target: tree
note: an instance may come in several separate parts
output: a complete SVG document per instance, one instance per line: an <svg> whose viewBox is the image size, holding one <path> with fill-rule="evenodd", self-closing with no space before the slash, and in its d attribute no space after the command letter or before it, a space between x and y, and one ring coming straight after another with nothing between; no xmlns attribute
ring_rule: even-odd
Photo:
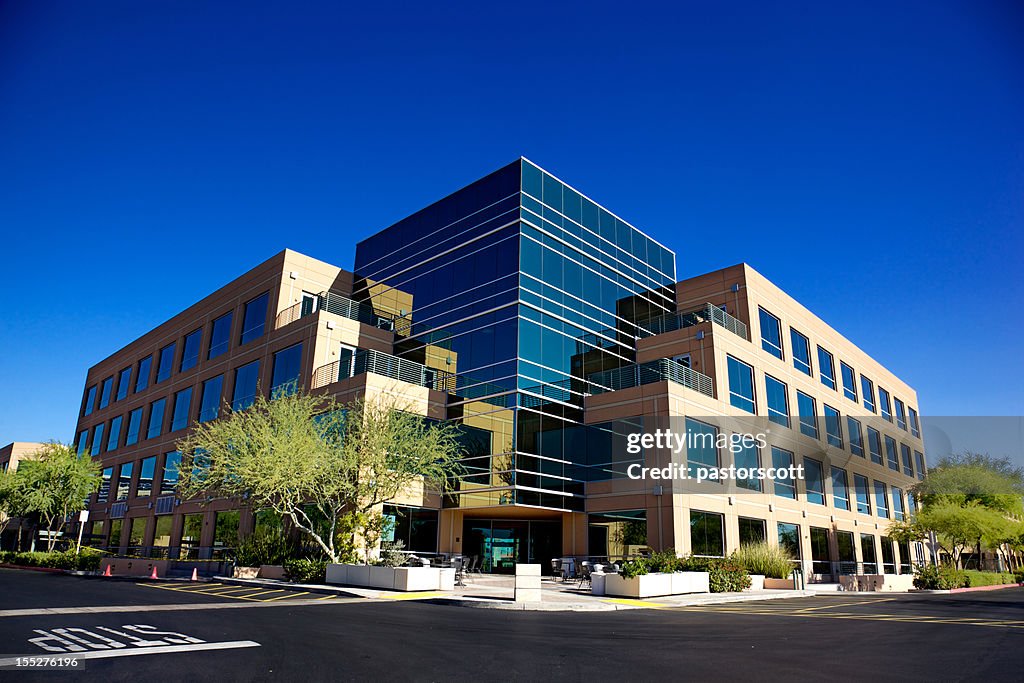
<svg viewBox="0 0 1024 683"><path fill-rule="evenodd" d="M404 407L387 397L377 402L357 401L342 407L334 399L300 392L270 400L260 396L250 408L198 426L176 446L184 457L178 484L181 495L246 498L254 508L269 508L291 521L292 525L315 543L333 563L342 556L337 543L338 523L344 512L374 518L380 504L421 480L425 486L444 491L456 471L459 452L454 425L428 423L422 418L400 409ZM369 528L369 521L351 527Z"/></svg>
<svg viewBox="0 0 1024 683"><path fill-rule="evenodd" d="M10 469L0 473L0 534L5 530L16 517L19 521L19 526L17 532L17 550L21 549L21 524L23 519L31 514L26 501L26 491L24 485L24 478L16 477L16 469Z"/></svg>
<svg viewBox="0 0 1024 683"><path fill-rule="evenodd" d="M47 550L52 551L56 542L56 533L68 518L84 508L88 496L98 490L102 480L99 464L94 462L87 453L79 456L73 446L54 441L46 444L20 462L14 476L16 487L22 492L24 510L38 513L45 529L48 531Z"/></svg>

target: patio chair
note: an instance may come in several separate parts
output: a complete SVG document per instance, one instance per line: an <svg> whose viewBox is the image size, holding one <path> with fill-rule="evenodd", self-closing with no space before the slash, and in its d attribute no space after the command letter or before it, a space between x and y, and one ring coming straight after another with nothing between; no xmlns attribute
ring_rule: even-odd
<svg viewBox="0 0 1024 683"><path fill-rule="evenodd" d="M466 558L461 556L453 558L452 563L455 569L455 585L461 587L465 587L464 579L465 575Z"/></svg>
<svg viewBox="0 0 1024 683"><path fill-rule="evenodd" d="M582 562L577 588L581 588L584 583L591 586L591 574L592 570L589 562Z"/></svg>

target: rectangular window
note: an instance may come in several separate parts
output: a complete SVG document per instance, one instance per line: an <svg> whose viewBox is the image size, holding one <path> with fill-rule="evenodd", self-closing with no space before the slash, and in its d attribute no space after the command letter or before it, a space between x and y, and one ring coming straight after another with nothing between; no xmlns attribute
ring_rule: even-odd
<svg viewBox="0 0 1024 683"><path fill-rule="evenodd" d="M865 534L861 533L861 546L863 566L863 570L865 574L876 574L878 570L875 542L875 537L870 534Z"/></svg>
<svg viewBox="0 0 1024 683"><path fill-rule="evenodd" d="M893 421L892 417L889 393L881 387L879 385L878 390L880 414L883 418L890 422Z"/></svg>
<svg viewBox="0 0 1024 683"><path fill-rule="evenodd" d="M788 523L780 522L777 524L778 538L778 545L787 551L791 556L797 560L801 559L800 529L799 525Z"/></svg>
<svg viewBox="0 0 1024 683"><path fill-rule="evenodd" d="M163 553L166 553L169 546L173 519L173 515L158 515L154 517L155 525L153 543L153 548L164 548Z"/></svg>
<svg viewBox="0 0 1024 683"><path fill-rule="evenodd" d="M863 476L855 474L854 477L856 503L857 505L857 512L863 514L870 515L871 513L869 490L869 483L867 478Z"/></svg>
<svg viewBox="0 0 1024 683"><path fill-rule="evenodd" d="M737 468L756 469L760 467L759 449L755 441L752 444L753 438L749 436L738 443L740 450L734 453L735 467ZM753 478L743 479L737 478L736 483L736 487L754 491L762 491L762 484L760 478Z"/></svg>
<svg viewBox="0 0 1024 683"><path fill-rule="evenodd" d="M120 441L120 438L123 416L117 416L111 420L110 427L110 432L108 437L106 450L111 451L117 449Z"/></svg>
<svg viewBox="0 0 1024 683"><path fill-rule="evenodd" d="M118 401L125 399L129 393L132 371L133 370L132 366L128 366L119 373L116 398L115 400Z"/></svg>
<svg viewBox="0 0 1024 683"><path fill-rule="evenodd" d="M910 449L909 445L900 443L901 458L903 467L903 473L909 477L914 477L914 468Z"/></svg>
<svg viewBox="0 0 1024 683"><path fill-rule="evenodd" d="M853 532L837 531L835 533L837 545L840 574L848 575L857 573L855 542Z"/></svg>
<svg viewBox="0 0 1024 683"><path fill-rule="evenodd" d="M125 446L133 445L138 442L141 425L142 408L138 408L130 412L129 416Z"/></svg>
<svg viewBox="0 0 1024 683"><path fill-rule="evenodd" d="M103 380L101 390L99 408L102 409L108 406L111 400L113 381L113 375Z"/></svg>
<svg viewBox="0 0 1024 683"><path fill-rule="evenodd" d="M724 556L724 532L723 515L693 510L690 513L690 525L691 555L720 557Z"/></svg>
<svg viewBox="0 0 1024 683"><path fill-rule="evenodd" d="M766 542L766 525L765 520L753 518L738 517L739 529L739 542L740 546L762 543Z"/></svg>
<svg viewBox="0 0 1024 683"><path fill-rule="evenodd" d="M190 333L185 337L183 347L183 352L179 368L179 372L183 372L196 366L199 359L202 337L202 327Z"/></svg>
<svg viewBox="0 0 1024 683"><path fill-rule="evenodd" d="M819 366L819 370L821 383L831 389L835 390L837 386L835 381L834 362L832 354L820 346L817 347Z"/></svg>
<svg viewBox="0 0 1024 683"><path fill-rule="evenodd" d="M892 488L893 506L893 511L894 519L898 521L905 521L905 512L903 498L903 490L895 486Z"/></svg>
<svg viewBox="0 0 1024 683"><path fill-rule="evenodd" d="M192 392L192 386L175 393L174 407L170 431L173 432L187 427L189 422Z"/></svg>
<svg viewBox="0 0 1024 683"><path fill-rule="evenodd" d="M82 455L87 450L88 446L88 436L89 432L87 428L86 430L81 431L78 436L77 443L77 454Z"/></svg>
<svg viewBox="0 0 1024 683"><path fill-rule="evenodd" d="M766 394L769 420L786 427L790 427L787 385L772 377L766 374L765 378L766 386Z"/></svg>
<svg viewBox="0 0 1024 683"><path fill-rule="evenodd" d="M896 422L897 426L905 431L907 430L907 424L904 404L900 398L894 398Z"/></svg>
<svg viewBox="0 0 1024 683"><path fill-rule="evenodd" d="M218 418L220 408L223 379L223 375L219 375L203 382L201 398L201 404L199 418L198 422L205 422Z"/></svg>
<svg viewBox="0 0 1024 683"><path fill-rule="evenodd" d="M300 343L274 353L273 362L271 391L270 395L272 399L281 396L294 394L298 389L301 372L302 352L302 344Z"/></svg>
<svg viewBox="0 0 1024 683"><path fill-rule="evenodd" d="M858 401L855 374L853 368L846 363L841 361L840 363L842 384L844 396L855 403Z"/></svg>
<svg viewBox="0 0 1024 683"><path fill-rule="evenodd" d="M798 391L798 412L800 424L800 432L813 438L818 438L819 433L818 429L816 413L816 404L815 399L802 392Z"/></svg>
<svg viewBox="0 0 1024 683"><path fill-rule="evenodd" d="M97 386L93 385L87 389L83 406L83 416L88 416L93 412L95 405Z"/></svg>
<svg viewBox="0 0 1024 683"><path fill-rule="evenodd" d="M810 541L812 565L812 573L819 576L831 575L831 563L829 547L829 533L828 529L816 527L810 527Z"/></svg>
<svg viewBox="0 0 1024 683"><path fill-rule="evenodd" d="M171 494L175 492L176 485L179 477L179 471L181 460L181 454L176 451L172 451L165 454L163 470L160 491L161 495Z"/></svg>
<svg viewBox="0 0 1024 683"><path fill-rule="evenodd" d="M133 467L133 463L129 462L121 464L117 485L116 499L119 501L127 500L129 496Z"/></svg>
<svg viewBox="0 0 1024 683"><path fill-rule="evenodd" d="M831 472L833 499L833 504L837 509L850 510L850 506L848 486L848 479L846 471L840 468L832 467Z"/></svg>
<svg viewBox="0 0 1024 683"><path fill-rule="evenodd" d="M838 448L843 448L843 439L841 425L841 419L839 411L827 404L823 404L823 409L827 443Z"/></svg>
<svg viewBox="0 0 1024 683"><path fill-rule="evenodd" d="M861 423L857 420L848 416L847 422L850 444L850 450L852 454L861 457L865 456L862 427Z"/></svg>
<svg viewBox="0 0 1024 683"><path fill-rule="evenodd" d="M876 513L878 517L889 518L887 491L887 488L885 484L876 480L874 483L875 501Z"/></svg>
<svg viewBox="0 0 1024 683"><path fill-rule="evenodd" d="M759 308L759 317L761 333L762 347L766 351L780 359L783 359L783 351L781 337L781 325L778 318L762 308Z"/></svg>
<svg viewBox="0 0 1024 683"><path fill-rule="evenodd" d="M895 558L892 540L888 537L882 535L881 540L883 566L882 570L884 574L896 574L896 569Z"/></svg>
<svg viewBox="0 0 1024 683"><path fill-rule="evenodd" d="M788 471L785 477L779 476L774 480L774 493L778 496L792 499L796 499L796 489L794 479L788 476ZM774 446L771 447L772 457L772 466L778 470L790 468L794 462L794 455L790 452Z"/></svg>
<svg viewBox="0 0 1024 683"><path fill-rule="evenodd" d="M143 359L139 362L136 380L135 393L141 392L148 388L150 378L152 362L152 354Z"/></svg>
<svg viewBox="0 0 1024 683"><path fill-rule="evenodd" d="M108 500L113 474L113 467L109 467L102 470L102 474L101 485L98 492L97 498L97 502L105 502Z"/></svg>
<svg viewBox="0 0 1024 683"><path fill-rule="evenodd" d="M245 304L243 318L243 324L240 339L240 344L245 344L262 336L264 332L267 313L267 308L269 297L269 293L264 293Z"/></svg>
<svg viewBox="0 0 1024 683"><path fill-rule="evenodd" d="M868 437L868 443L870 458L873 463L881 465L884 464L882 452L881 436L879 431L869 426L867 429Z"/></svg>
<svg viewBox="0 0 1024 683"><path fill-rule="evenodd" d="M91 455L95 456L101 454L103 451L104 442L105 424L101 423L96 425L93 436Z"/></svg>
<svg viewBox="0 0 1024 683"><path fill-rule="evenodd" d="M244 410L253 404L255 399L259 377L259 361L254 361L236 369L232 403L232 411Z"/></svg>
<svg viewBox="0 0 1024 683"><path fill-rule="evenodd" d="M686 417L685 424L687 435L687 458L688 470L691 477L696 477L696 468L701 467L719 468L719 454L717 446L718 431L715 427Z"/></svg>
<svg viewBox="0 0 1024 683"><path fill-rule="evenodd" d="M161 435L162 431L166 402L166 398L161 398L151 404L146 438L149 439L155 438Z"/></svg>
<svg viewBox="0 0 1024 683"><path fill-rule="evenodd" d="M821 505L825 505L825 497L823 473L823 466L821 462L810 458L805 457L803 461L805 473L806 497L810 503Z"/></svg>
<svg viewBox="0 0 1024 683"><path fill-rule="evenodd" d="M751 366L738 360L731 356L727 356L730 400L732 406L750 413L755 413L755 409L753 385L753 371Z"/></svg>
<svg viewBox="0 0 1024 683"><path fill-rule="evenodd" d="M151 456L140 461L139 477L136 492L136 497L147 497L151 496L155 472L156 456Z"/></svg>
<svg viewBox="0 0 1024 683"><path fill-rule="evenodd" d="M888 466L891 470L899 471L899 465L896 442L891 436L885 436L885 443Z"/></svg>
<svg viewBox="0 0 1024 683"><path fill-rule="evenodd" d="M176 347L176 343L171 343L160 350L156 380L156 384L164 381L170 377L172 370Z"/></svg>
<svg viewBox="0 0 1024 683"><path fill-rule="evenodd" d="M920 428L919 424L917 411L913 408L909 408L909 418L910 428L911 434L915 437L920 437Z"/></svg>
<svg viewBox="0 0 1024 683"><path fill-rule="evenodd" d="M793 359L793 364L796 369L812 377L812 371L808 338L795 329L791 328L791 343Z"/></svg>
<svg viewBox="0 0 1024 683"><path fill-rule="evenodd" d="M208 359L214 358L222 354L228 350L230 346L231 331L232 323L232 312L228 312L218 318L212 323L210 339L210 345L208 353Z"/></svg>
<svg viewBox="0 0 1024 683"><path fill-rule="evenodd" d="M876 406L874 400L874 386L872 381L863 375L861 375L861 384L864 408L874 413L876 412Z"/></svg>
<svg viewBox="0 0 1024 683"><path fill-rule="evenodd" d="M925 462L923 453L919 451L915 451L914 454L915 458L916 470L917 478L923 480L925 477Z"/></svg>

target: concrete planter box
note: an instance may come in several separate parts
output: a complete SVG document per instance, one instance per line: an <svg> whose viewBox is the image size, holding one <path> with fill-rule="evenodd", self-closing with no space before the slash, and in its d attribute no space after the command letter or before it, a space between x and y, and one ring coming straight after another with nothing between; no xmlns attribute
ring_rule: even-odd
<svg viewBox="0 0 1024 683"><path fill-rule="evenodd" d="M677 572L675 573L655 573L643 575L627 579L617 574L608 574L604 576L603 589L605 594L615 596L639 598L691 593L704 593L709 592L709 572Z"/></svg>
<svg viewBox="0 0 1024 683"><path fill-rule="evenodd" d="M391 567L387 567L369 566L369 586L375 588L390 590L394 590L396 569Z"/></svg>
<svg viewBox="0 0 1024 683"><path fill-rule="evenodd" d="M326 583L376 588L385 590L412 591L453 590L455 573L454 568L418 567L400 567L396 568L360 565L328 564L326 574Z"/></svg>
<svg viewBox="0 0 1024 683"><path fill-rule="evenodd" d="M258 574L259 578L278 580L285 580L285 574L283 565L261 565Z"/></svg>
<svg viewBox="0 0 1024 683"><path fill-rule="evenodd" d="M765 577L763 585L764 589L775 590L793 590L794 588L793 580L788 578L786 579L779 579L769 578Z"/></svg>
<svg viewBox="0 0 1024 683"><path fill-rule="evenodd" d="M763 575L750 574L751 583L751 587L745 590L752 591L760 591L764 590L766 577Z"/></svg>
<svg viewBox="0 0 1024 683"><path fill-rule="evenodd" d="M233 570L233 578L244 579L254 579L258 578L260 569L259 567L240 567L236 566Z"/></svg>

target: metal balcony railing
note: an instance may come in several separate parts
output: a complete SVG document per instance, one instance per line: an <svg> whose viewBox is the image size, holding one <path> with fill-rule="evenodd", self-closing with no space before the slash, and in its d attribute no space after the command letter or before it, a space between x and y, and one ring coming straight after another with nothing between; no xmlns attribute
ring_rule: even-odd
<svg viewBox="0 0 1024 683"><path fill-rule="evenodd" d="M301 318L321 310L380 328L394 331L399 324L405 330L409 327L409 321L403 317L397 319L375 313L373 308L370 304L353 300L343 295L332 292L321 292L317 297L315 302L308 298L289 307L277 315L275 328L279 328Z"/></svg>
<svg viewBox="0 0 1024 683"><path fill-rule="evenodd" d="M435 369L399 357L369 349L358 349L352 354L315 370L312 385L314 389L361 374L371 373L440 391L450 392L454 387L455 379L452 373Z"/></svg>
<svg viewBox="0 0 1024 683"><path fill-rule="evenodd" d="M615 369L592 374L588 379L590 383L590 393L596 394L668 380L699 392L710 397L714 397L714 390L711 378L672 359L663 358L645 363L628 365Z"/></svg>
<svg viewBox="0 0 1024 683"><path fill-rule="evenodd" d="M638 336L642 338L686 328L710 321L745 339L749 339L746 324L711 303L705 303L701 308L687 312L674 312L646 320L638 323Z"/></svg>

